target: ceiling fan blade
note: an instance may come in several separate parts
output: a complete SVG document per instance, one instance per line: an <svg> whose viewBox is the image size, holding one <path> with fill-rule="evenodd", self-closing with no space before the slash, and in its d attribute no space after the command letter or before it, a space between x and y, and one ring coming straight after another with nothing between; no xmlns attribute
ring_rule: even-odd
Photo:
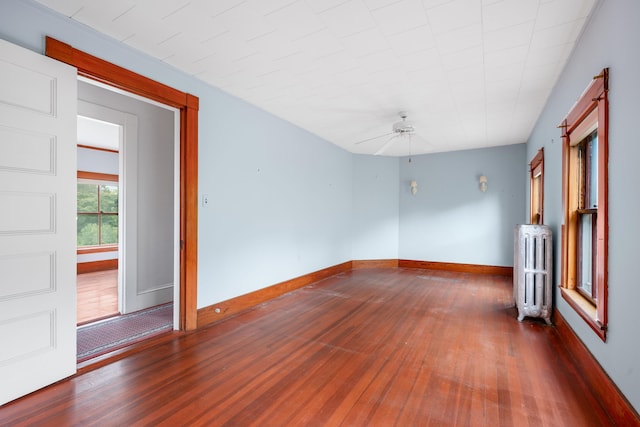
<svg viewBox="0 0 640 427"><path fill-rule="evenodd" d="M380 155L384 153L393 143L394 141L398 136L398 135L391 137L383 146L374 153L374 155Z"/></svg>
<svg viewBox="0 0 640 427"><path fill-rule="evenodd" d="M392 135L393 133L392 131L391 133L385 134L370 138L362 140L355 142L355 145L374 140L380 138Z"/></svg>

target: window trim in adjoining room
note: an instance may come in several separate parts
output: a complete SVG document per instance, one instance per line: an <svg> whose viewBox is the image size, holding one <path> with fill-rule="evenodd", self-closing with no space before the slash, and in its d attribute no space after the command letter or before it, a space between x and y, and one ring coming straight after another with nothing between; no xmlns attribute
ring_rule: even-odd
<svg viewBox="0 0 640 427"><path fill-rule="evenodd" d="M530 163L530 224L544 224L544 148L541 148L536 154ZM536 184L536 179L539 175L539 180Z"/></svg>
<svg viewBox="0 0 640 427"><path fill-rule="evenodd" d="M119 182L119 176L114 174L108 174L84 171L77 171L77 179L97 184L101 182ZM77 246L77 254L83 254L118 251L119 244L102 244L94 246Z"/></svg>
<svg viewBox="0 0 640 427"><path fill-rule="evenodd" d="M608 94L608 85L609 73L606 67L593 80L569 112L560 126L562 130L562 190L563 212L561 259L561 295L601 339L605 342L608 322L607 303L608 289ZM593 230L596 236L591 247L592 253L593 285L596 291L597 300L587 296L579 288L578 282L581 257L580 244L580 221L583 215L589 215L596 220ZM585 172L580 170L581 161L579 157L583 141L597 129L597 175L596 186L597 207L586 207L580 202L584 199L581 193L587 186L584 181Z"/></svg>

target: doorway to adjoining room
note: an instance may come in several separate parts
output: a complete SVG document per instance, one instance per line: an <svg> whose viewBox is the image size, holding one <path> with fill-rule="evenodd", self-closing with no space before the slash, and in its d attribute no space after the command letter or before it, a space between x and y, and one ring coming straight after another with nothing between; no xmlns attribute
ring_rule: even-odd
<svg viewBox="0 0 640 427"><path fill-rule="evenodd" d="M123 347L172 328L174 284L176 275L174 233L176 205L175 189L175 111L81 79L78 84L78 152L77 231L78 270L77 283L77 358L80 362Z"/></svg>

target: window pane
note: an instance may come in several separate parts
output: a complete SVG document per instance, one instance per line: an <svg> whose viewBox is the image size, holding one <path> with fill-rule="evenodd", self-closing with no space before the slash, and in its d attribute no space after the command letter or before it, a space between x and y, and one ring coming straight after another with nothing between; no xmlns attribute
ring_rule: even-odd
<svg viewBox="0 0 640 427"><path fill-rule="evenodd" d="M101 240L101 244L105 245L108 244L118 244L118 215L102 215Z"/></svg>
<svg viewBox="0 0 640 427"><path fill-rule="evenodd" d="M98 212L98 186L95 184L80 184L80 182L77 186L77 212Z"/></svg>
<svg viewBox="0 0 640 427"><path fill-rule="evenodd" d="M98 215L78 215L77 224L77 246L85 246L98 245L99 241L98 236Z"/></svg>
<svg viewBox="0 0 640 427"><path fill-rule="evenodd" d="M598 144L597 131L593 134L593 138L589 144L590 168L589 175L590 179L589 188L589 208L597 208L598 200L598 190L597 186L598 180Z"/></svg>
<svg viewBox="0 0 640 427"><path fill-rule="evenodd" d="M100 185L100 212L118 213L118 185Z"/></svg>
<svg viewBox="0 0 640 427"><path fill-rule="evenodd" d="M580 280L579 287L585 291L589 295L593 295L592 290L593 290L592 283L592 266L593 250L592 245L593 241L592 236L592 215L581 215L580 228L580 234L581 238L580 247L581 251Z"/></svg>

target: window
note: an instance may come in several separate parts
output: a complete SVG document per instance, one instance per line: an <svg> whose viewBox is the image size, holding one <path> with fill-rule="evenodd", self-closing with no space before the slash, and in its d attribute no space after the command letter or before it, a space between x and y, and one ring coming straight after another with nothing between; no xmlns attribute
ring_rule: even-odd
<svg viewBox="0 0 640 427"><path fill-rule="evenodd" d="M112 175L97 174L78 172L77 197L77 244L78 248L109 246L118 245L118 188L117 177Z"/></svg>
<svg viewBox="0 0 640 427"><path fill-rule="evenodd" d="M561 289L562 296L603 340L606 340L607 319L608 259L608 168L608 69L604 69L592 82L568 114L562 124L563 150L562 168L564 221L562 227Z"/></svg>
<svg viewBox="0 0 640 427"><path fill-rule="evenodd" d="M544 150L542 147L530 163L530 224L543 224L544 179Z"/></svg>
<svg viewBox="0 0 640 427"><path fill-rule="evenodd" d="M578 189L579 196L577 213L578 221L578 278L576 288L588 299L594 304L597 303L597 287L593 287L593 278L595 274L592 268L596 265L593 261L597 254L597 230L596 226L597 222L597 129L578 144L577 150L578 158Z"/></svg>

